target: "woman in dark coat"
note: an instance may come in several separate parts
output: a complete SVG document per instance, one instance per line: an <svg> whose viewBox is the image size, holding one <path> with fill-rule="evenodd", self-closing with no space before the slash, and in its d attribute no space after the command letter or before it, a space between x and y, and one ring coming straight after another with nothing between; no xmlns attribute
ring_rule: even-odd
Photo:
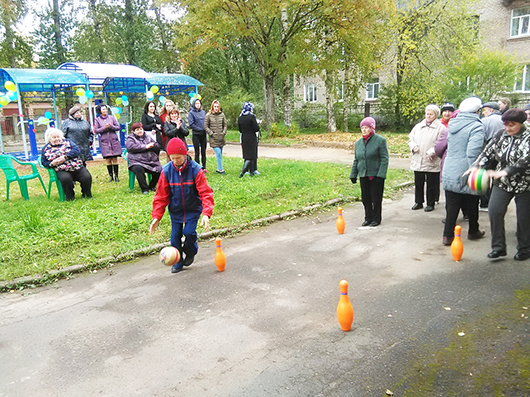
<svg viewBox="0 0 530 397"><path fill-rule="evenodd" d="M152 101L148 101L145 105L141 120L144 131L154 139L158 144L160 148L163 148L162 133L162 128L163 124L156 110L156 104Z"/></svg>
<svg viewBox="0 0 530 397"><path fill-rule="evenodd" d="M132 124L131 129L132 133L127 138L126 143L127 155L129 162L129 170L135 174L143 194L147 194L151 191L155 191L162 169L159 159L160 146L153 139L150 135L145 133L141 123L137 122ZM151 181L148 185L145 174L146 172L152 175Z"/></svg>
<svg viewBox="0 0 530 397"><path fill-rule="evenodd" d="M167 139L167 143L171 139L176 137L182 140L187 148L187 143L185 137L189 135L189 131L183 119L181 118L179 110L175 107L170 111L166 120L164 124L164 134Z"/></svg>
<svg viewBox="0 0 530 397"><path fill-rule="evenodd" d="M93 133L90 125L88 121L82 119L82 114L81 107L75 106L69 110L69 118L63 122L62 129L65 138L77 145L80 151L80 156L85 166L86 166L86 161L90 161L94 159L91 152L91 148L93 141Z"/></svg>
<svg viewBox="0 0 530 397"><path fill-rule="evenodd" d="M255 116L252 112L254 106L249 102L245 102L241 113L238 119L238 125L241 136L241 140L243 159L245 160L242 171L239 176L241 179L248 170L251 176L258 175L260 174L257 170L258 146L258 135L260 130L259 125Z"/></svg>
<svg viewBox="0 0 530 397"><path fill-rule="evenodd" d="M110 177L109 182L115 181L119 182L118 174L119 170L118 163L118 159L122 154L122 149L117 134L120 130L120 126L116 118L109 112L109 108L104 104L99 104L96 109L98 116L95 120L94 125L95 132L100 135L100 139L101 153L106 162L108 171Z"/></svg>
<svg viewBox="0 0 530 397"><path fill-rule="evenodd" d="M360 122L362 137L355 144L355 157L351 171L350 178L352 183L356 183L359 176L360 180L362 202L365 210L365 217L362 226L370 226L374 227L380 225L382 218L382 204L385 181L389 163L389 155L385 138L375 133L376 121L371 117L367 117Z"/></svg>

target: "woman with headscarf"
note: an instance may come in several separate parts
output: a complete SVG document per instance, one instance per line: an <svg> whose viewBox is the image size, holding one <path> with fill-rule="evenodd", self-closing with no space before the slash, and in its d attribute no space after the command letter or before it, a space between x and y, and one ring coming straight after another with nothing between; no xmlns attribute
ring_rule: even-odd
<svg viewBox="0 0 530 397"><path fill-rule="evenodd" d="M92 198L91 188L92 180L92 176L84 165L80 155L80 149L71 141L64 139L64 133L59 129L50 126L45 133L45 140L46 144L43 148L41 154L41 162L44 167L51 168L55 170L64 192L66 201L75 200L74 181L80 182L83 198Z"/></svg>
<svg viewBox="0 0 530 397"><path fill-rule="evenodd" d="M355 184L359 176L360 181L361 193L362 202L365 210L365 216L362 226L368 226L375 227L381 224L382 217L382 204L384 188L384 184L389 164L389 155L385 138L375 133L376 121L371 117L365 117L360 124L362 137L355 144L355 157L351 171L350 180Z"/></svg>
<svg viewBox="0 0 530 397"><path fill-rule="evenodd" d="M242 153L244 161L244 164L239 176L240 178L244 176L247 171L249 172L251 176L259 175L257 169L258 147L258 136L260 128L256 118L252 112L254 106L249 102L245 102L243 106L242 111L238 119L238 126L241 137Z"/></svg>
<svg viewBox="0 0 530 397"><path fill-rule="evenodd" d="M515 260L522 261L530 258L530 131L525 128L526 114L522 109L510 108L502 116L504 129L496 133L473 164L466 174L470 173L473 168L482 168L491 169L488 173L494 180L488 210L492 239L491 243L492 251L488 254L488 258L495 259L507 255L504 218L511 200L515 198L517 223L517 252L514 257Z"/></svg>
<svg viewBox="0 0 530 397"><path fill-rule="evenodd" d="M415 198L415 203L411 210L417 210L423 208L423 203L425 199L425 183L426 185L426 203L425 212L433 211L439 195L440 175L440 158L436 156L434 149L435 144L443 130L445 128L438 118L440 114L440 109L435 105L428 105L425 110L425 119L414 127L410 133L408 144L412 153L411 164L411 168L414 172Z"/></svg>
<svg viewBox="0 0 530 397"><path fill-rule="evenodd" d="M98 115L94 122L94 132L100 135L100 139L101 153L106 162L108 172L110 177L109 182L119 182L118 174L119 172L118 159L122 154L122 149L116 132L120 131L120 126L116 118L109 112L109 108L104 104L99 104L96 108L96 112Z"/></svg>
<svg viewBox="0 0 530 397"><path fill-rule="evenodd" d="M92 129L88 121L84 120L82 117L82 110L80 106L73 106L69 112L69 118L64 121L61 128L64 134L64 138L76 144L80 150L80 156L85 166L86 166L86 161L94 160L91 152L91 148L93 140L93 134Z"/></svg>

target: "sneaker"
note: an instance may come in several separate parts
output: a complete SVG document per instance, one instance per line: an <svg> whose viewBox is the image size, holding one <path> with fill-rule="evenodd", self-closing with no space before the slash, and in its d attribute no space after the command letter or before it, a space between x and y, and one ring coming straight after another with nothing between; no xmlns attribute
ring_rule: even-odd
<svg viewBox="0 0 530 397"><path fill-rule="evenodd" d="M485 231L480 231L480 230L475 233L468 233L468 239L471 240L477 240L483 238L485 235Z"/></svg>
<svg viewBox="0 0 530 397"><path fill-rule="evenodd" d="M181 264L180 262L172 266L171 271L171 273L176 273L180 272L183 268L182 262Z"/></svg>
<svg viewBox="0 0 530 397"><path fill-rule="evenodd" d="M216 170L216 174L217 173L221 175L225 175L225 171L223 170Z"/></svg>
<svg viewBox="0 0 530 397"><path fill-rule="evenodd" d="M183 266L189 266L193 263L195 255L186 255L184 259L183 260Z"/></svg>
<svg viewBox="0 0 530 397"><path fill-rule="evenodd" d="M252 175L257 176L257 175L261 175L261 173L260 172L256 170L256 171L253 172Z"/></svg>
<svg viewBox="0 0 530 397"><path fill-rule="evenodd" d="M148 190L144 190L143 192L142 190L142 194L146 195L150 193L149 192Z"/></svg>

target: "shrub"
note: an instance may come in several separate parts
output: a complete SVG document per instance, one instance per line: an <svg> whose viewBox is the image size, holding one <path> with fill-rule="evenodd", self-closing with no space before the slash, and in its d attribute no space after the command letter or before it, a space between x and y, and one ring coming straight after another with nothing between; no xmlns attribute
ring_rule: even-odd
<svg viewBox="0 0 530 397"><path fill-rule="evenodd" d="M297 134L301 131L297 123L293 122L291 126L287 126L283 123L273 123L270 128L268 132L268 137L272 138L285 137L289 137Z"/></svg>

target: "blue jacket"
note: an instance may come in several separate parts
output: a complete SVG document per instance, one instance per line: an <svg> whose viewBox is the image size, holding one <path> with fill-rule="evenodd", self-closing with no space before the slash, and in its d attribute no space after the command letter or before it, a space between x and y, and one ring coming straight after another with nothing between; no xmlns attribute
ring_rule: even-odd
<svg viewBox="0 0 530 397"><path fill-rule="evenodd" d="M467 177L462 176L470 167L480 154L483 147L485 138L483 124L476 113L460 112L457 117L449 121L447 144L447 150L442 173L442 185L443 189L457 193L464 194L476 194L467 185Z"/></svg>
<svg viewBox="0 0 530 397"><path fill-rule="evenodd" d="M212 189L208 184L203 170L200 165L187 156L187 163L182 170L178 170L171 161L164 165L160 178L158 182L157 191L153 201L153 205L152 218L161 219L167 205L172 222L184 223L194 219L198 219L202 213L211 218L214 205Z"/></svg>
<svg viewBox="0 0 530 397"><path fill-rule="evenodd" d="M193 134L204 135L206 134L204 125L206 113L203 109L198 109L198 110L194 107L191 108L188 114L188 127L192 130Z"/></svg>

